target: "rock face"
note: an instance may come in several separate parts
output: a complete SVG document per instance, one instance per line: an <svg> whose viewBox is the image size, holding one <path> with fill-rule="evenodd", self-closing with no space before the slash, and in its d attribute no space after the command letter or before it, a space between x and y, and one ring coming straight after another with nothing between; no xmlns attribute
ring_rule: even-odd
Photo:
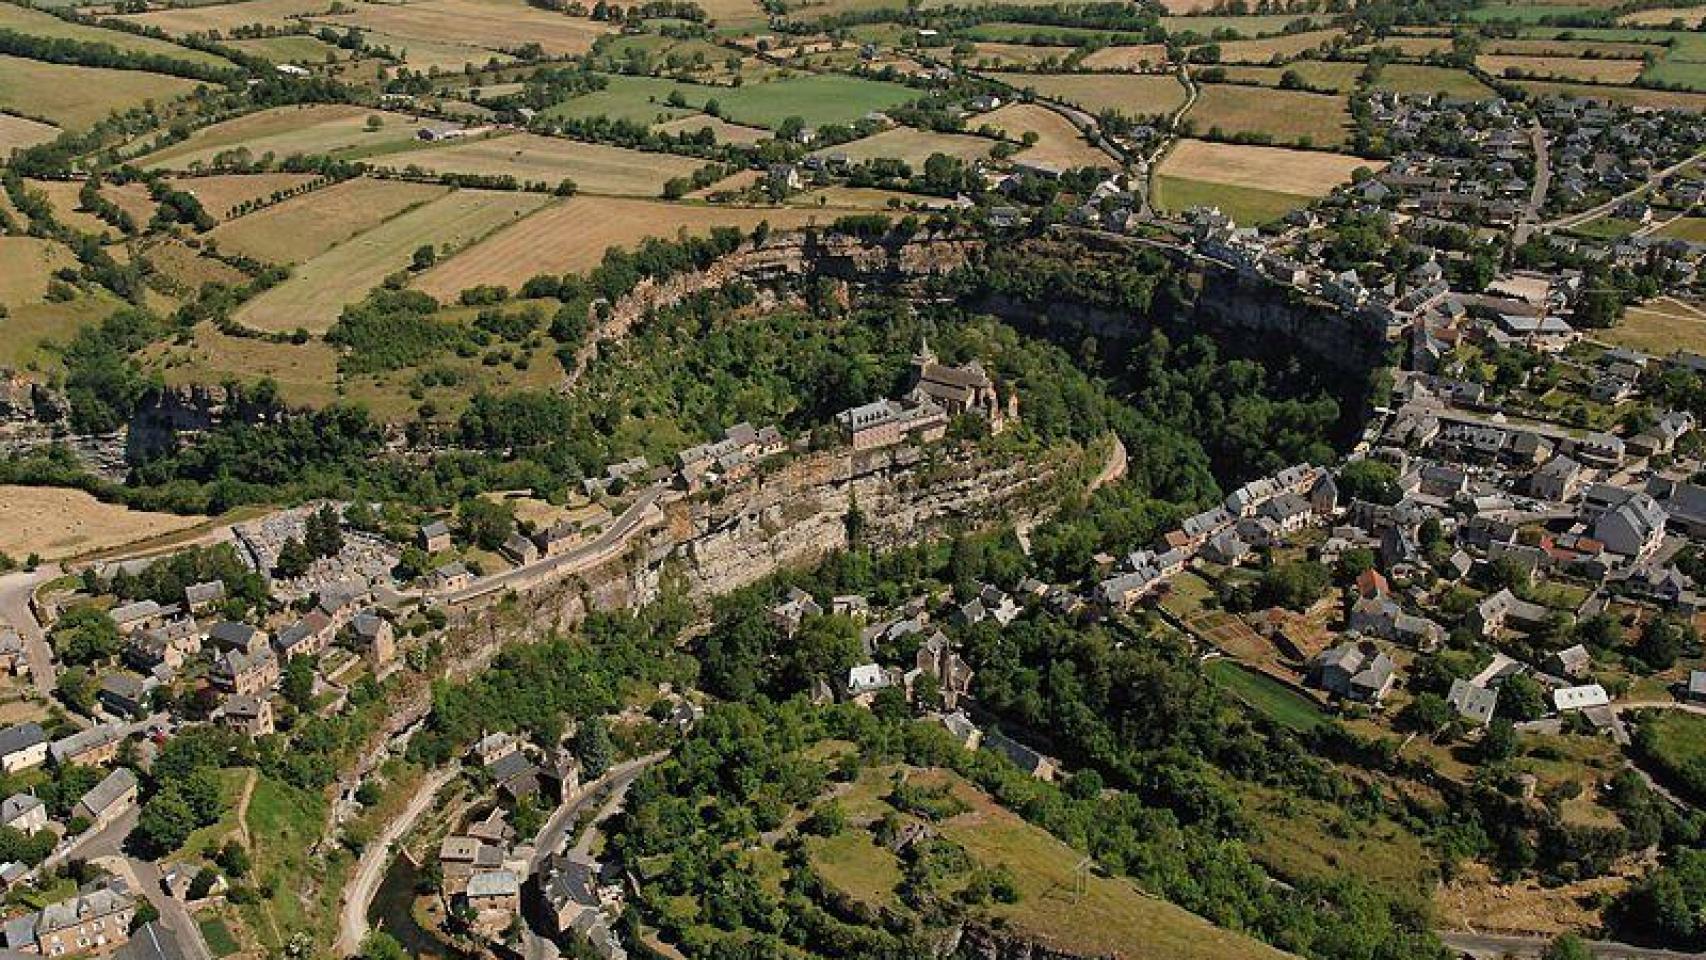
<svg viewBox="0 0 1706 960"><path fill-rule="evenodd" d="M1062 952L1036 943L1012 931L996 929L983 924L971 923L964 928L957 951L953 955L956 960L1122 960L1122 954L1088 955Z"/></svg>

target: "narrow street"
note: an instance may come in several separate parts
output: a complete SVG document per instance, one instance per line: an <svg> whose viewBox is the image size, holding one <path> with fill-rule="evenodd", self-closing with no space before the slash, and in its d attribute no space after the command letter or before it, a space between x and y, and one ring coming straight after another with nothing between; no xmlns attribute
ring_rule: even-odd
<svg viewBox="0 0 1706 960"><path fill-rule="evenodd" d="M378 836L365 847L356 868L343 892L338 935L333 947L334 955L342 957L355 955L368 931L367 913L392 858L393 847L433 805L440 790L460 772L460 764L453 764L445 768L434 771L418 786L416 794L402 812L387 824Z"/></svg>
<svg viewBox="0 0 1706 960"><path fill-rule="evenodd" d="M47 564L32 572L17 572L0 577L0 623L9 624L18 630L26 646L32 685L42 697L51 697L57 678L57 671L46 635L36 617L30 601L37 588L61 575L60 567L56 564Z"/></svg>

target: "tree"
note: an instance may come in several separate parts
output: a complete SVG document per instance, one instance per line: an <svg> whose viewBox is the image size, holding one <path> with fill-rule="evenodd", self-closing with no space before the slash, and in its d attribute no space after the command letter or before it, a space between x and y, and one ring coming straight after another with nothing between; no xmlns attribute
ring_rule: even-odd
<svg viewBox="0 0 1706 960"><path fill-rule="evenodd" d="M1291 561L1276 564L1265 571L1257 586L1256 599L1260 606L1278 606L1301 611L1314 604L1324 593L1332 579L1325 565L1311 561Z"/></svg>
<svg viewBox="0 0 1706 960"><path fill-rule="evenodd" d="M1455 714L1449 703L1435 693L1422 693L1417 696L1400 711L1398 719L1403 727L1413 731L1430 734L1434 734L1443 729L1453 721Z"/></svg>
<svg viewBox="0 0 1706 960"><path fill-rule="evenodd" d="M179 789L169 785L144 804L130 839L143 854L151 858L157 858L177 850L199 825L194 811Z"/></svg>
<svg viewBox="0 0 1706 960"><path fill-rule="evenodd" d="M281 682L282 692L286 700L301 711L307 711L312 705L315 675L315 660L307 655L296 655L289 659L284 668Z"/></svg>
<svg viewBox="0 0 1706 960"><path fill-rule="evenodd" d="M600 777L608 770L614 757L615 748L606 723L601 717L593 717L582 722L576 732L573 743L574 751L581 763L584 779L591 780Z"/></svg>
<svg viewBox="0 0 1706 960"><path fill-rule="evenodd" d="M61 616L52 634L52 645L57 656L66 663L74 665L86 665L107 660L117 654L122 645L122 638L115 622L107 612L90 604L80 604L69 609Z"/></svg>
<svg viewBox="0 0 1706 960"><path fill-rule="evenodd" d="M1479 745L1479 755L1482 763L1494 763L1501 762L1515 756L1517 749L1517 736L1514 726L1510 720L1501 717L1493 720L1488 724Z"/></svg>
<svg viewBox="0 0 1706 960"><path fill-rule="evenodd" d="M499 502L483 497L472 497L461 502L457 509L456 520L458 531L463 538L486 550L498 550L515 531L515 517L514 506L506 502Z"/></svg>
<svg viewBox="0 0 1706 960"><path fill-rule="evenodd" d="M360 956L362 960L409 960L410 954L395 937L381 930L375 930L370 932L362 942Z"/></svg>
<svg viewBox="0 0 1706 960"><path fill-rule="evenodd" d="M1593 954L1579 937L1572 934L1564 934L1553 940L1542 952L1540 956L1541 960L1593 960Z"/></svg>
<svg viewBox="0 0 1706 960"><path fill-rule="evenodd" d="M1525 674L1515 674L1506 679L1500 689L1498 704L1498 715L1517 721L1537 719L1547 713L1547 701L1545 691L1537 681Z"/></svg>
<svg viewBox="0 0 1706 960"><path fill-rule="evenodd" d="M1685 645L1691 645L1690 630L1668 617L1660 617L1649 622L1635 645L1634 654L1652 672L1667 670L1674 666Z"/></svg>
<svg viewBox="0 0 1706 960"><path fill-rule="evenodd" d="M418 247L414 252L411 259L411 267L416 273L430 268L436 263L437 255L435 247L429 244Z"/></svg>
<svg viewBox="0 0 1706 960"><path fill-rule="evenodd" d="M286 539L280 548L273 572L274 576L281 579L295 579L306 574L314 559L303 542L293 537Z"/></svg>
<svg viewBox="0 0 1706 960"><path fill-rule="evenodd" d="M92 713L95 707L98 683L95 677L88 669L81 667L74 667L61 672L56 681L56 694L75 711L86 714Z"/></svg>
<svg viewBox="0 0 1706 960"><path fill-rule="evenodd" d="M251 868L251 858L246 848L238 840L233 839L227 841L221 848L215 858L216 863L233 879L240 879L247 875Z"/></svg>
<svg viewBox="0 0 1706 960"><path fill-rule="evenodd" d="M1398 485L1398 471L1394 466L1383 461L1363 458L1349 462L1340 470L1337 483L1343 497L1346 501L1359 499L1379 504L1395 504L1401 495Z"/></svg>
<svg viewBox="0 0 1706 960"><path fill-rule="evenodd" d="M339 519L335 509L329 505L325 505L306 519L304 546L313 557L332 557L337 555L343 550L344 540Z"/></svg>

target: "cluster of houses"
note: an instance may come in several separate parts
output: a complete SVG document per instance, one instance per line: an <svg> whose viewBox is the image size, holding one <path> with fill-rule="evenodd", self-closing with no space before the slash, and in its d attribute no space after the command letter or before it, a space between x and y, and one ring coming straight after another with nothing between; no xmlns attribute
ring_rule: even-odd
<svg viewBox="0 0 1706 960"><path fill-rule="evenodd" d="M1617 104L1570 97L1552 97L1537 104L1538 117L1550 133L1551 187L1548 200L1557 210L1579 210L1644 185L1651 176L1688 158L1706 145L1706 134L1695 115L1677 111L1636 110ZM1695 176L1679 176L1665 188L1672 202L1686 207L1700 199L1706 186ZM1617 213L1644 225L1652 220L1652 206L1639 199L1628 209Z"/></svg>

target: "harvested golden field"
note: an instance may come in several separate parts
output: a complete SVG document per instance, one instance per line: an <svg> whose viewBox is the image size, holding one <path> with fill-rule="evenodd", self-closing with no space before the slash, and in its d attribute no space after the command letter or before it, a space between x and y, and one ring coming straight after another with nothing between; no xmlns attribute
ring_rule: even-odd
<svg viewBox="0 0 1706 960"><path fill-rule="evenodd" d="M358 178L287 200L276 205L216 227L208 236L224 249L271 263L292 264L303 263L409 209L437 199L450 192L448 187L404 181Z"/></svg>
<svg viewBox="0 0 1706 960"><path fill-rule="evenodd" d="M1167 155L1158 169L1158 174L1220 184L1314 197L1325 195L1337 186L1350 180L1353 171L1362 166L1377 171L1385 166L1381 163L1342 155L1259 146L1237 145L1182 139Z"/></svg>
<svg viewBox="0 0 1706 960"><path fill-rule="evenodd" d="M1167 63L1167 48L1161 44L1140 44L1134 45L1104 47L1089 54L1081 61L1084 67L1096 70L1131 70L1161 67Z"/></svg>
<svg viewBox="0 0 1706 960"><path fill-rule="evenodd" d="M489 61L495 59L502 63L514 61L513 57L470 44L449 42L429 42L418 38L402 36L371 30L363 35L370 45L380 48L388 48L399 56L406 55L405 62L414 70L429 71L436 67L441 72L461 72L465 65L485 66Z"/></svg>
<svg viewBox="0 0 1706 960"><path fill-rule="evenodd" d="M1185 89L1174 77L1122 74L1043 74L995 73L994 78L1019 90L1032 89L1042 96L1074 105L1095 113L1109 109L1132 118L1170 114L1185 102Z"/></svg>
<svg viewBox="0 0 1706 960"><path fill-rule="evenodd" d="M178 178L173 181L174 186L195 196L209 214L217 219L228 219L238 205L249 201L266 199L276 192L294 189L315 179L313 174L266 173L262 174L221 174Z"/></svg>
<svg viewBox="0 0 1706 960"><path fill-rule="evenodd" d="M194 81L149 72L65 65L0 55L0 111L15 111L46 120L62 128L81 130L115 112L123 112L151 101L164 102L192 93L199 84Z"/></svg>
<svg viewBox="0 0 1706 960"><path fill-rule="evenodd" d="M172 285L170 292L186 297L206 284L212 282L234 287L243 284L248 279L242 272L216 259L201 256L198 251L177 240L168 240L148 246L144 254L162 277Z"/></svg>
<svg viewBox="0 0 1706 960"><path fill-rule="evenodd" d="M60 222L79 231L96 235L110 234L117 238L119 232L91 212L85 211L81 205L80 195L84 181L79 180L69 181L31 179L25 181L29 189L46 196L53 209L54 215Z"/></svg>
<svg viewBox="0 0 1706 960"><path fill-rule="evenodd" d="M139 25L156 28L176 37L194 33L205 34L212 32L228 34L236 28L254 25L264 25L277 28L289 26L293 18L313 14L326 13L332 8L333 0L239 0L239 2L175 7L117 18Z"/></svg>
<svg viewBox="0 0 1706 960"><path fill-rule="evenodd" d="M1294 59L1308 52L1324 47L1337 38L1343 36L1343 30L1329 29L1259 39L1231 41L1220 44L1222 63L1242 63L1263 64Z"/></svg>
<svg viewBox="0 0 1706 960"><path fill-rule="evenodd" d="M597 38L614 31L606 24L586 18L578 18L533 7L519 0L411 0L399 3L359 3L349 12L323 18L325 22L388 34L405 40L472 45L496 52L514 48L537 42L548 55L563 56L587 53Z"/></svg>
<svg viewBox="0 0 1706 960"><path fill-rule="evenodd" d="M1681 20L1687 29L1692 29L1706 21L1706 8L1698 7L1664 7L1627 13L1618 19L1620 23L1636 26L1669 26L1673 21Z"/></svg>
<svg viewBox="0 0 1706 960"><path fill-rule="evenodd" d="M335 321L345 305L359 300L391 274L407 267L416 248L432 244L444 257L531 213L550 199L534 193L460 190L387 221L300 265L288 280L246 303L235 316L238 321L264 330L324 332Z"/></svg>
<svg viewBox="0 0 1706 960"><path fill-rule="evenodd" d="M256 160L269 154L280 160L299 154L334 155L349 157L392 148L416 140L423 122L407 115L350 105L321 105L283 107L257 112L197 130L188 139L140 158L145 168L193 169L213 166L219 154L243 149ZM378 117L380 125L376 130L368 127L369 117Z"/></svg>
<svg viewBox="0 0 1706 960"><path fill-rule="evenodd" d="M1354 48L1361 53L1377 47L1384 49L1398 49L1404 56L1415 57L1422 57L1438 53L1449 53L1452 48L1451 38L1447 37L1425 36L1387 36L1374 43Z"/></svg>
<svg viewBox="0 0 1706 960"><path fill-rule="evenodd" d="M0 551L19 559L35 553L46 559L58 559L131 543L194 526L206 518L142 512L100 502L82 490L15 486L0 486Z"/></svg>
<svg viewBox="0 0 1706 960"><path fill-rule="evenodd" d="M1518 81L1515 85L1537 96L1567 96L1600 100L1640 108L1667 109L1706 112L1706 94L1661 90L1644 88L1543 81Z"/></svg>
<svg viewBox="0 0 1706 960"><path fill-rule="evenodd" d="M810 209L704 206L635 199L577 196L502 230L425 272L413 286L441 300L451 300L461 291L484 283L515 288L536 275L587 271L598 264L609 247L631 248L650 236L670 240L680 233L703 234L720 225L749 230L766 221L777 231L797 228L824 217Z"/></svg>
<svg viewBox="0 0 1706 960"><path fill-rule="evenodd" d="M1649 52L1662 57L1667 50L1662 44L1597 40L1578 40L1527 38L1501 38L1484 40L1482 50L1487 54L1545 57L1584 57L1596 54L1604 58L1640 59Z"/></svg>
<svg viewBox="0 0 1706 960"><path fill-rule="evenodd" d="M1336 146L1345 142L1350 120L1345 97L1284 90L1270 90L1251 97L1249 89L1223 84L1201 85L1198 100L1184 118L1197 133L1226 136L1242 133L1268 134L1276 143L1326 147Z"/></svg>
<svg viewBox="0 0 1706 960"><path fill-rule="evenodd" d="M1347 94L1356 88L1358 79L1365 69L1365 65L1357 62L1300 60L1281 67L1240 65L1225 67L1228 80L1240 82L1254 82L1266 87L1278 87L1285 74L1293 71L1311 88L1328 89Z"/></svg>
<svg viewBox="0 0 1706 960"><path fill-rule="evenodd" d="M253 382L266 377L277 382L284 402L293 406L324 406L336 400L337 376L335 350L323 341L314 339L302 344L278 343L256 338L227 336L208 324L197 327L192 343L188 347L174 345L158 348L151 360L169 386L230 381Z"/></svg>
<svg viewBox="0 0 1706 960"><path fill-rule="evenodd" d="M811 210L827 211L817 222L828 222L845 210L871 210L878 211L924 209L943 209L950 203L944 198L873 188L832 185L790 196L785 202L788 206ZM809 217L804 226L813 225Z"/></svg>
<svg viewBox="0 0 1706 960"><path fill-rule="evenodd" d="M1013 43L979 42L974 44L975 52L968 60L973 64L993 66L1040 64L1050 60L1061 61L1074 52L1076 48L1061 46L1039 46Z"/></svg>
<svg viewBox="0 0 1706 960"><path fill-rule="evenodd" d="M1485 55L1477 58L1476 64L1479 68L1496 77L1510 76L1506 71L1516 71L1515 76L1584 81L1593 83L1624 84L1630 83L1640 76L1645 66L1642 60L1577 58L1546 56L1519 56Z"/></svg>
<svg viewBox="0 0 1706 960"><path fill-rule="evenodd" d="M70 250L58 242L46 239L20 236L0 236L0 304L10 308L45 299L48 284L54 271L63 267L77 267L77 260Z"/></svg>
<svg viewBox="0 0 1706 960"><path fill-rule="evenodd" d="M727 27L751 25L761 25L767 22L767 15L758 0L702 0L699 5L716 25Z"/></svg>
<svg viewBox="0 0 1706 960"><path fill-rule="evenodd" d="M140 225L145 225L152 217L159 206L150 196L148 186L140 181L125 184L103 184L101 191L104 196L127 213Z"/></svg>
<svg viewBox="0 0 1706 960"><path fill-rule="evenodd" d="M136 35L117 30L71 22L48 13L8 3L0 4L0 30L9 30L35 37L84 43L106 44L126 53L167 57L176 60L217 68L235 68L236 64L216 55L184 47L163 39Z"/></svg>
<svg viewBox="0 0 1706 960"><path fill-rule="evenodd" d="M927 159L933 154L940 153L955 157L967 162L987 157L996 142L982 137L920 130L907 127L895 127L861 139L818 150L815 155L845 154L851 162L858 163L881 158L896 159L908 164L915 172L921 172Z"/></svg>
<svg viewBox="0 0 1706 960"><path fill-rule="evenodd" d="M15 150L51 141L59 135L59 130L51 125L8 114L0 113L0 162Z"/></svg>
<svg viewBox="0 0 1706 960"><path fill-rule="evenodd" d="M1062 170L1091 166L1111 166L1115 163L1106 153L1087 142L1072 123L1054 111L1037 104L1013 103L978 118L978 126L989 125L1010 139L1019 140L1027 133L1036 133L1038 142L1017 155L1016 159L1027 165L1049 169Z"/></svg>
<svg viewBox="0 0 1706 960"><path fill-rule="evenodd" d="M273 37L228 41L229 45L250 55L260 57L275 63L297 63L311 66L350 59L350 52L314 37L302 35L284 35Z"/></svg>
<svg viewBox="0 0 1706 960"><path fill-rule="evenodd" d="M452 172L492 176L509 175L524 183L542 183L553 186L568 178L583 192L622 195L659 195L666 180L689 175L701 165L696 159L524 133L517 133L392 154L376 161L398 171L413 165L432 173Z"/></svg>
<svg viewBox="0 0 1706 960"><path fill-rule="evenodd" d="M652 129L660 133L677 134L684 132L696 133L710 128L718 143L753 144L773 136L770 130L736 124L709 115L693 115L679 118L655 125Z"/></svg>

